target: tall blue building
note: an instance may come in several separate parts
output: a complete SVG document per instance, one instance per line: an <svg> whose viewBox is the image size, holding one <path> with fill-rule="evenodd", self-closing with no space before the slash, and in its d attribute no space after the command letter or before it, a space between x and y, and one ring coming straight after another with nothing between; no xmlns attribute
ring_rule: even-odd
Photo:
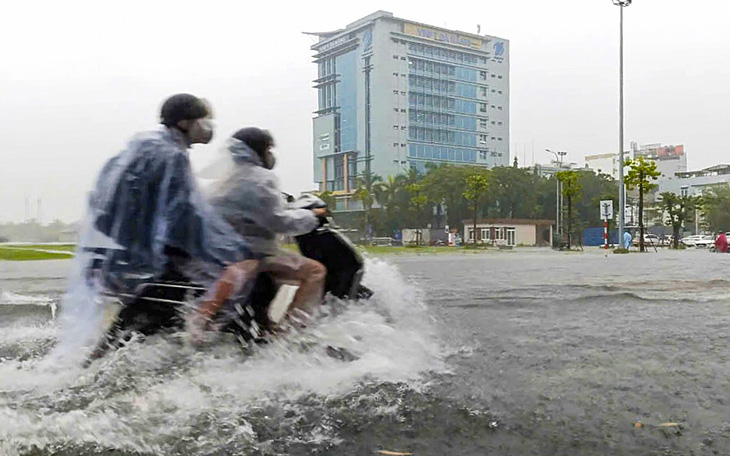
<svg viewBox="0 0 730 456"><path fill-rule="evenodd" d="M318 92L318 108L313 119L314 137L314 175L320 191L329 190L340 196L338 210L355 209L346 196L355 189L355 177L367 169L383 177L393 176L411 169L425 171L426 163L446 163L487 167L509 165L509 42L505 39L444 29L397 18L391 13L380 11L335 31L315 34L320 40L312 47L319 73L314 85Z"/></svg>

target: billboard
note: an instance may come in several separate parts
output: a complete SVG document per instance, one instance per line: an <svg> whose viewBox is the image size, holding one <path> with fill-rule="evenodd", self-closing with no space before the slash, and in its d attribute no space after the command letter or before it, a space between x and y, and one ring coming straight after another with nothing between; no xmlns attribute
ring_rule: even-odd
<svg viewBox="0 0 730 456"><path fill-rule="evenodd" d="M455 45L478 49L482 49L482 40L476 38L442 30L435 29L417 24L405 22L403 33L409 35Z"/></svg>
<svg viewBox="0 0 730 456"><path fill-rule="evenodd" d="M637 156L641 156L649 158L662 160L665 159L678 159L684 155L684 145L671 145L667 146L655 145L650 146L644 146L637 152Z"/></svg>

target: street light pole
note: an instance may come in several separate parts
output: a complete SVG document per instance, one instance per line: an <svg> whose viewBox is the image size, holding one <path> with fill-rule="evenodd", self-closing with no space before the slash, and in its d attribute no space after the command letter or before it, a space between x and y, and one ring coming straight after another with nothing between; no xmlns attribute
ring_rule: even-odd
<svg viewBox="0 0 730 456"><path fill-rule="evenodd" d="M620 12L620 65L619 74L620 78L619 101L619 161L618 165L619 177L619 200L618 223L618 235L620 241L624 233L625 217L625 197L624 174L624 89L623 68L624 64L623 60L623 9L631 4L632 0L612 0L614 5L619 6Z"/></svg>
<svg viewBox="0 0 730 456"><path fill-rule="evenodd" d="M562 196L560 190L560 182L556 177L556 233L560 236L561 222L561 218ZM564 151L558 151L556 152L549 149L544 149L548 152L552 154L556 157L555 161L558 165L559 172L562 168L562 158L568 153Z"/></svg>

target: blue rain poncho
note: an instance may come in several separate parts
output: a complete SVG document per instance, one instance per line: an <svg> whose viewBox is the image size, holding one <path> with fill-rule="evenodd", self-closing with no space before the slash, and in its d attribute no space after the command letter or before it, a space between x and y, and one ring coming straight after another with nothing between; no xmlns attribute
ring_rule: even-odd
<svg viewBox="0 0 730 456"><path fill-rule="evenodd" d="M106 163L89 198L88 214L85 219L67 292L63 305L66 322L71 324L71 335L82 339L90 337L88 332L98 323L105 295L135 295L141 284L158 279L172 266L193 281L209 287L226 266L250 257L250 253L243 239L215 212L199 190L191 169L185 139L180 132L161 126L155 130L136 135L123 151Z"/></svg>
<svg viewBox="0 0 730 456"><path fill-rule="evenodd" d="M270 170L264 167L262 158L245 143L235 138L230 138L227 152L232 162L224 176L214 186L210 192L210 200L216 211L244 238L255 257L260 258L276 254L279 248L276 239L277 235L295 236L311 232L319 225L319 221L311 210L289 208L283 198L276 175Z"/></svg>

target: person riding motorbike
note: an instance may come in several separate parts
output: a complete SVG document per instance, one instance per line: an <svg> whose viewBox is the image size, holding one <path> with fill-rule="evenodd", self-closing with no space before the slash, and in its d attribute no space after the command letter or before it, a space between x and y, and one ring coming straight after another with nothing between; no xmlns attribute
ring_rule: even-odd
<svg viewBox="0 0 730 456"><path fill-rule="evenodd" d="M305 209L295 209L287 208L276 176L272 170L275 164L275 158L271 150L275 145L273 136L267 130L251 127L239 130L231 137L228 149L235 164L228 175L212 193L209 200L217 211L245 240L254 258L260 260L257 272L268 272L277 279L298 282L299 286L289 307L289 317L310 317L321 303L327 271L321 263L292 252L284 251L275 240L277 235L296 236L310 232L320 225L319 217L326 215L325 208ZM202 311L213 316L224 302L211 300L204 305Z"/></svg>
<svg viewBox="0 0 730 456"><path fill-rule="evenodd" d="M192 145L209 143L213 135L211 108L206 101L189 94L176 94L167 99L161 107L161 125L152 131L141 133L134 137L123 151L109 160L102 169L89 200L89 222L79 246L78 261L84 264L79 269L84 277L77 286L88 288L81 293L67 293L78 306L79 296L86 296L84 312L92 313L96 296L110 293L119 296L131 296L132 303L141 286L171 275L195 276L198 282L208 287L223 274L213 287L212 295L229 295L233 289L240 289L255 268L256 261L251 259L251 253L242 237L215 212L199 190L192 173L188 152Z"/></svg>

